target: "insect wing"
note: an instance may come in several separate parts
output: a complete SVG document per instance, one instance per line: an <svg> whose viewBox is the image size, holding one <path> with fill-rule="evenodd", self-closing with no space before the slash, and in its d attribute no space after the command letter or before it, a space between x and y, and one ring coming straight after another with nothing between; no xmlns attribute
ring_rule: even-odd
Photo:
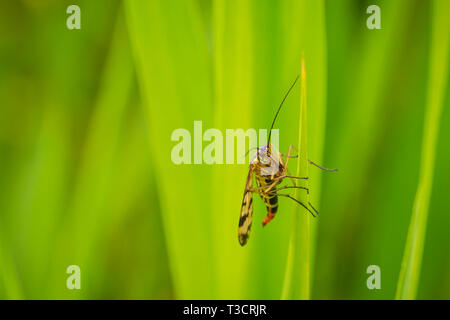
<svg viewBox="0 0 450 320"><path fill-rule="evenodd" d="M239 242L242 247L246 244L249 237L252 221L253 208L252 199L253 192L251 190L253 177L252 168L250 168L246 182L242 204L239 222L238 235Z"/></svg>

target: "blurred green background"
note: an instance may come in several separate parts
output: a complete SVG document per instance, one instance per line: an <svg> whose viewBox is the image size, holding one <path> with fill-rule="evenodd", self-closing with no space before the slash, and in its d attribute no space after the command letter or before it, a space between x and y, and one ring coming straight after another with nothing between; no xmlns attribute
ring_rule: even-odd
<svg viewBox="0 0 450 320"><path fill-rule="evenodd" d="M336 173L322 173L313 167L309 169L312 202L321 210L318 218L312 219L312 254L311 297L315 299L394 299L419 177L424 118L426 112L433 43L447 43L448 30L440 30L434 42L432 24L438 15L448 16L449 11L433 9L434 1L408 0L327 0L238 0L118 1L4 0L0 2L0 299L280 299L295 203L281 198L278 217L263 229L261 223L266 211L259 197L254 199L254 224L248 245L242 248L237 241L237 226L248 165L176 165L171 162L172 132L179 127L193 131L193 120L203 120L203 132L207 129L268 128L281 99L300 70L300 58L304 52L307 72L308 129L308 156L314 161L340 170ZM417 299L450 299L450 165L450 102L448 82L444 80L443 99L428 222ZM282 153L298 141L300 87L296 86L277 119ZM81 30L66 29L66 8L73 3L81 7ZM73 264L81 266L81 290L66 289L66 267ZM366 8L374 3L380 6L382 30L368 30ZM368 265L381 266L381 290L367 290ZM448 69L448 61L434 61L435 67Z"/></svg>

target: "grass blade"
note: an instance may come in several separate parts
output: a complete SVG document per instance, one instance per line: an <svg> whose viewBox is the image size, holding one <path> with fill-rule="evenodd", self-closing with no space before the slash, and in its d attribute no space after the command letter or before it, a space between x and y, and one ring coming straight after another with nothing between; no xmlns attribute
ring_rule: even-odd
<svg viewBox="0 0 450 320"><path fill-rule="evenodd" d="M125 6L140 90L146 111L148 128L152 151L152 166L154 170L160 202L169 260L169 266L173 280L176 299L197 299L211 297L213 284L211 263L214 259L211 247L211 211L209 198L204 196L209 194L210 184L203 181L208 181L211 171L210 167L184 164L178 165L171 161L172 147L177 143L170 140L174 130L181 128L191 131L195 120L202 120L205 128L212 122L210 64L207 43L203 28L198 3L186 0L178 2L176 6L166 1L131 1L125 1ZM202 133L191 143L201 148Z"/></svg>
<svg viewBox="0 0 450 320"><path fill-rule="evenodd" d="M298 206L294 215L286 269L282 299L310 299L311 260L311 252L310 215L303 212L305 208ZM306 76L304 59L302 57L301 82L300 113L299 122L299 141L298 143L299 157L297 164L297 176L304 177L308 177L307 132L307 115L306 92ZM299 201L307 205L309 201L309 197L307 193L296 189L295 196ZM308 187L308 180L300 180L298 186Z"/></svg>
<svg viewBox="0 0 450 320"><path fill-rule="evenodd" d="M108 213L105 209L108 203L111 190L111 183L114 176L114 167L125 114L133 83L133 67L130 47L123 44L129 40L126 33L124 17L119 14L102 78L102 83L89 127L87 131L85 145L83 146L79 169L74 184L74 189L70 202L67 217L59 231L60 242L57 247L59 263L54 265L52 274L59 278L53 282L60 283L60 274L55 270L63 270L74 261L90 275L100 274L99 267L99 256L95 257L91 254L94 248L98 248L100 236L108 223ZM64 287L56 286L51 289L54 296L61 294L68 294L73 297L77 294L83 297L93 296L95 292L86 290L69 294ZM92 281L99 281L99 276L93 276ZM97 259L97 263L91 263Z"/></svg>
<svg viewBox="0 0 450 320"><path fill-rule="evenodd" d="M375 210L369 212L369 203L378 190L386 186L386 180L382 180L379 187L375 183L379 178L377 166L381 163L379 155L386 151L387 127L386 115L396 104L392 104L392 80L404 75L391 67L403 61L401 47L404 34L411 32L409 22L415 8L413 1L386 1L382 7L383 22L381 30L373 32L364 26L357 35L361 38L356 42L351 30L359 28L360 18L355 19L352 13L359 9L354 1L327 2L327 9L329 66L328 115L331 120L327 125L327 136L326 159L332 159L330 166L340 168L335 180L327 179L330 183L324 184L323 194L322 213L327 212L326 219L321 219L317 258L320 262L315 269L314 289L316 298L358 299L361 294L369 294L366 287L361 285L360 281L349 275L357 274L371 264L372 259L365 260L364 253L372 257L372 252L367 252L365 243L372 220L380 216ZM347 57L342 63L335 60L338 55ZM342 267L342 261L355 261ZM382 269L385 275L388 269L385 264ZM344 74L348 82L341 81ZM331 278L327 274L340 274ZM406 105L402 99L398 104ZM310 99L310 106L314 105Z"/></svg>
<svg viewBox="0 0 450 320"><path fill-rule="evenodd" d="M425 237L434 168L436 143L438 135L440 118L445 95L445 91L447 80L450 25L446 15L450 9L450 3L444 0L436 0L433 4L433 19L428 90L428 94L422 146L421 163L419 181L413 206L413 210L397 288L396 299L412 299L416 297L420 273Z"/></svg>
<svg viewBox="0 0 450 320"><path fill-rule="evenodd" d="M10 252L7 252L6 246L3 243L2 239L0 237L0 297L3 299L23 299L23 295L22 290L17 273L15 267L14 262L11 258Z"/></svg>
<svg viewBox="0 0 450 320"><path fill-rule="evenodd" d="M252 61L255 50L255 35L253 11L257 8L254 1L214 1L212 8L213 35L214 51L213 57L214 91L214 126L223 132L228 128L243 128L250 127L254 116L255 97L254 76L255 69ZM240 201L243 189L236 187L236 183L240 183L248 170L248 164L237 166L226 166L216 167L213 173L213 203L219 204L225 214L221 215L216 213L212 217L214 251L221 253L216 255L214 263L215 275L216 298L223 299L241 299L246 297L249 278L246 271L250 269L249 262L249 250L254 244L254 240L244 248L240 247L236 237L237 225L236 218L240 208ZM229 256L239 263L240 267L236 269L234 262L230 262ZM240 117L230 117L230 114L238 114Z"/></svg>

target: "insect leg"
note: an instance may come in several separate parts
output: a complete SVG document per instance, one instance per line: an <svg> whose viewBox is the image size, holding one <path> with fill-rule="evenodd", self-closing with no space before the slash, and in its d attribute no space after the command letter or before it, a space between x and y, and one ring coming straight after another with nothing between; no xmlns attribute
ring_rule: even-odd
<svg viewBox="0 0 450 320"><path fill-rule="evenodd" d="M255 188L250 188L247 190L254 193L258 193L260 194L264 189L264 192L262 193L266 194L272 191L274 191L270 189L277 184L279 179L280 180L286 178L297 179L308 179L308 177L300 177L290 176L282 175L284 176L280 176L273 179L274 181L273 183L267 186L263 186ZM295 188L306 189L309 193L309 191L307 188L303 187L297 187L296 185L292 186ZM289 187L282 187L287 189Z"/></svg>
<svg viewBox="0 0 450 320"><path fill-rule="evenodd" d="M288 175L282 174L284 175L282 175L278 177L273 178L272 180L278 180L286 178L299 179L308 179L308 177L299 177Z"/></svg>
<svg viewBox="0 0 450 320"><path fill-rule="evenodd" d="M323 167L319 165L308 159L308 162L313 165L321 169L321 170L328 171L338 171L338 169L337 168L331 169Z"/></svg>
<svg viewBox="0 0 450 320"><path fill-rule="evenodd" d="M284 175L286 175L286 171L289 175L291 175L288 169L288 164L290 156L291 150L291 145L288 150L288 155L285 157L287 157L285 166L284 164L283 166L284 168ZM282 162L282 158L283 154L282 153L278 151L280 156L279 157L281 164ZM291 178L290 179L295 187L296 185L295 180Z"/></svg>
<svg viewBox="0 0 450 320"><path fill-rule="evenodd" d="M296 185L295 180L292 178L289 179L292 181L292 182L295 187ZM291 174L288 168L286 167L285 169L288 174L291 175Z"/></svg>
<svg viewBox="0 0 450 320"><path fill-rule="evenodd" d="M258 193L258 194L262 192L260 191L265 191L262 193L270 194L279 190L288 189L294 188L303 189L309 192L309 189L305 187L297 186L285 186L275 189L271 189L271 188L273 184L268 186L263 186L255 188L252 188L248 189L249 192Z"/></svg>
<svg viewBox="0 0 450 320"><path fill-rule="evenodd" d="M298 158L298 155L293 156L287 155L284 154L280 152L280 156L287 158Z"/></svg>
<svg viewBox="0 0 450 320"><path fill-rule="evenodd" d="M282 196L287 197L293 200L304 207L307 211L311 213L313 217L316 217L316 215L304 204L290 195L286 194L277 194L277 196Z"/></svg>
<svg viewBox="0 0 450 320"><path fill-rule="evenodd" d="M309 201L308 203L315 212L317 216L319 213L313 206Z"/></svg>
<svg viewBox="0 0 450 320"><path fill-rule="evenodd" d="M264 189L264 194L267 194L273 190L271 189L279 183L278 180L280 179L273 179L276 181L273 181L270 185L266 186L265 191Z"/></svg>
<svg viewBox="0 0 450 320"><path fill-rule="evenodd" d="M283 175L283 179L285 177L295 179L308 179L308 177L301 177L291 176L285 175L284 177Z"/></svg>
<svg viewBox="0 0 450 320"><path fill-rule="evenodd" d="M290 156L291 150L294 149L298 152L298 150L295 146L291 145L290 146L288 150L288 155L286 155L286 156L280 153L281 156L285 156L287 158L286 163L287 165L289 158L298 158L298 155L294 156ZM289 176L295 187L296 185L294 178L295 177ZM286 164L285 169L285 170L290 176L291 174ZM318 211L312 206L310 202L308 202L312 209L318 214ZM305 189L307 192L308 195L309 193L309 189L304 187L298 187L301 189ZM309 209L308 211L309 211L312 213ZM277 189L280 190L281 188ZM311 215L315 216L314 214ZM302 205L305 207L303 204ZM307 180L307 177L306 178Z"/></svg>
<svg viewBox="0 0 450 320"><path fill-rule="evenodd" d="M269 187L265 186L260 186L262 187L252 188L247 190L254 193L259 193L257 194L261 193L261 191L265 190Z"/></svg>
<svg viewBox="0 0 450 320"><path fill-rule="evenodd" d="M285 170L287 170L289 161L290 157L291 159L290 153L291 155L291 151L293 146L291 145L288 150L288 153L286 157L288 159L286 159ZM280 152L278 153L281 155L283 155Z"/></svg>
<svg viewBox="0 0 450 320"><path fill-rule="evenodd" d="M286 162L285 171L286 172L290 175L288 176L294 185L295 187L296 185L293 175L292 177L291 174L288 168L288 163L290 158L296 158L299 156L290 156L292 149L294 149L298 151L295 147L296 146L290 145L288 151L288 155L285 156L287 158ZM280 153L281 156L284 156L284 155ZM309 195L309 190L307 190L307 191ZM307 178L308 177L304 178L307 179Z"/></svg>
<svg viewBox="0 0 450 320"><path fill-rule="evenodd" d="M278 195L277 192L281 190L288 189L301 189L306 190L307 194L309 194L309 189L305 187L299 186L285 186L275 189L272 190L267 194L272 195ZM314 208L310 202L308 202L311 207L318 216L319 212Z"/></svg>
<svg viewBox="0 0 450 320"><path fill-rule="evenodd" d="M308 179L308 177L299 177L283 175L272 179L275 181L271 184L271 185L263 187L260 187L262 191L263 190L265 189L264 193L266 194L271 191L271 188L277 184L279 179L280 180L281 180L285 178L290 178L293 182L294 180L292 179ZM296 188L295 181L294 183L294 184ZM254 191L257 192L259 191ZM257 189L259 189L258 187ZM253 188L252 190L254 190Z"/></svg>
<svg viewBox="0 0 450 320"><path fill-rule="evenodd" d="M271 192L273 191L276 192L280 190L289 189L301 189L306 190L309 194L309 189L305 187L299 186L283 186L285 187L276 188L278 189L273 189Z"/></svg>
<svg viewBox="0 0 450 320"><path fill-rule="evenodd" d="M309 195L309 189L305 187L299 186L286 186L278 188L272 190L271 189L269 193L268 191L268 195L277 195L277 192L281 190L290 189L301 189L306 190L306 191ZM314 207L313 209L315 210Z"/></svg>
<svg viewBox="0 0 450 320"><path fill-rule="evenodd" d="M293 149L298 152L298 150L294 145L291 145L290 144L288 153L289 154L285 155L280 152L279 154L282 156L288 158L286 159L293 158L298 158L298 155L294 156L290 156L290 152L292 148ZM323 167L315 163L309 159L308 158L308 162L313 165L325 171L338 171L338 169L336 168L331 169Z"/></svg>
<svg viewBox="0 0 450 320"><path fill-rule="evenodd" d="M309 189L305 187L300 187L296 186L295 182L293 179L293 178L302 179L308 179L306 178L297 177L289 176L279 176L281 177L273 178L274 182L268 186L260 187L263 189L265 189L264 194L267 194L275 190L279 190L284 189L293 188L306 189L309 195ZM286 177L292 178L291 179L293 183L295 185L291 187L289 186L282 187L278 189L272 189L274 186L278 184L278 180L285 178Z"/></svg>
<svg viewBox="0 0 450 320"><path fill-rule="evenodd" d="M298 155L292 156L290 154L291 150L293 149L298 152L298 150L294 145L290 145L288 150L288 154L286 155L285 155L280 152L279 153L281 156L287 158L287 159L292 158L298 158Z"/></svg>
<svg viewBox="0 0 450 320"><path fill-rule="evenodd" d="M275 189L274 189L269 192L269 195L277 195L284 196L275 192L285 189L302 189L306 190L309 195L309 189L305 187L297 186L284 186L286 187L282 187ZM310 203L312 202L308 202L308 203L313 210L316 214L317 215L319 214L318 210Z"/></svg>
<svg viewBox="0 0 450 320"><path fill-rule="evenodd" d="M305 187L299 186L295 186L296 185L292 186L286 186L271 190L270 190L269 194L274 194L283 196L280 194L276 194L277 191L287 189L301 189L306 190L309 195L309 189ZM309 201L308 203L317 215L319 214L319 213ZM313 215L314 217L314 214Z"/></svg>

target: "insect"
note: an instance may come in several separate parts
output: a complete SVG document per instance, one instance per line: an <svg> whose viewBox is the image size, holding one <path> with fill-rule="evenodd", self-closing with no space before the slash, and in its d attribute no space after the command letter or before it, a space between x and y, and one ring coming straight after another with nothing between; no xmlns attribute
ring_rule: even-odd
<svg viewBox="0 0 450 320"><path fill-rule="evenodd" d="M301 179L308 179L308 177L300 177L292 176L288 169L289 159L299 157L297 156L291 156L291 151L296 148L291 145L288 150L287 156L282 154L270 143L271 132L279 112L284 102L292 89L295 85L299 77L297 77L285 95L274 117L269 133L267 144L259 147L250 162L248 175L246 181L239 222L238 237L240 245L243 246L247 243L252 225L253 205L253 193L259 194L267 208L267 214L262 223L264 226L274 218L278 210L278 197L287 197L302 206L315 217L318 213L311 203L305 204L296 199L287 193L280 193L281 190L298 189L303 189L307 192L309 192L308 188L296 185L295 181ZM309 163L325 171L337 171L337 169L328 169L320 166L308 159ZM284 179L288 179L292 182L293 186L279 186ZM255 177L257 188L253 188L253 175ZM282 159L285 158L285 163Z"/></svg>

